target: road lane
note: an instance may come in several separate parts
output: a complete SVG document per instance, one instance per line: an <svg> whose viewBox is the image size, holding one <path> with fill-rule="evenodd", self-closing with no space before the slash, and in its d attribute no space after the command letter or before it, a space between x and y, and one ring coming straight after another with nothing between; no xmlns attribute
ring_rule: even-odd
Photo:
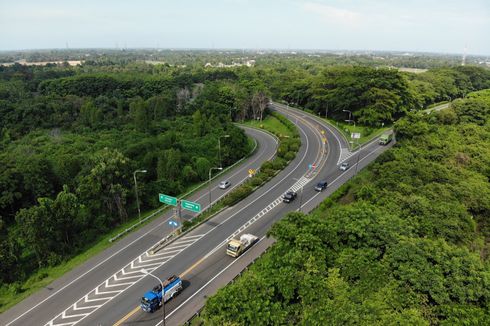
<svg viewBox="0 0 490 326"><path fill-rule="evenodd" d="M167 221L171 216L172 212L166 212L165 214L115 243L115 244L55 281L44 289L34 294L1 315L0 316L0 325L39 325L47 322L66 307L69 302L74 302L126 265L132 259L140 254L172 230ZM262 131L246 128L246 132L249 136L253 136L260 144L257 151L249 158L226 175L216 179L212 183L212 195L215 201L226 192L231 191L231 187L224 191L216 186L224 178L231 180L234 185L247 178L249 168L257 168L263 162L274 156L277 145L276 139ZM207 187L190 196L189 200L201 202L203 207L207 207L208 189Z"/></svg>

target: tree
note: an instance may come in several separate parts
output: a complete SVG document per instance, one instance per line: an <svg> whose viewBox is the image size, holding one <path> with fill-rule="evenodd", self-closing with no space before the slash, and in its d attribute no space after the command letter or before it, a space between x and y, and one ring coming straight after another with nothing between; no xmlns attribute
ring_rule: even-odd
<svg viewBox="0 0 490 326"><path fill-rule="evenodd" d="M252 98L252 103L253 119L260 119L260 121L262 121L264 112L267 107L269 100L268 98L263 91L259 91L255 93L254 94Z"/></svg>
<svg viewBox="0 0 490 326"><path fill-rule="evenodd" d="M130 180L130 161L123 154L116 150L106 148L92 155L90 161L88 174L82 177L77 191L81 199L85 202L90 203L91 210L96 216L102 213L106 216L102 220L102 225L110 225L116 215L119 222L124 222L127 217L127 212L125 206L130 186L129 182Z"/></svg>
<svg viewBox="0 0 490 326"><path fill-rule="evenodd" d="M134 127L135 125L136 130L146 132L149 130L151 119L150 115L149 117L148 106L142 98L135 98L130 104L130 113L133 119Z"/></svg>

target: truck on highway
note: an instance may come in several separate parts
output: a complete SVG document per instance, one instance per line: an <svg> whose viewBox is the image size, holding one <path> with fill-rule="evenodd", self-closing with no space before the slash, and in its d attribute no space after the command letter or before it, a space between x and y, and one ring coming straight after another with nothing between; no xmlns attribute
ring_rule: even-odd
<svg viewBox="0 0 490 326"><path fill-rule="evenodd" d="M182 291L183 287L181 278L175 275L174 275L166 279L163 283L163 292L162 289L162 284L159 284L150 291L146 292L142 298L140 306L144 312L154 312L158 307L162 305L162 291L163 295L164 303L171 299Z"/></svg>
<svg viewBox="0 0 490 326"><path fill-rule="evenodd" d="M379 144L382 145L387 145L393 138L393 133L385 133L381 135L379 139Z"/></svg>
<svg viewBox="0 0 490 326"><path fill-rule="evenodd" d="M239 256L254 244L258 241L258 237L251 234L244 234L238 239L233 239L228 242L226 253L231 256L233 257L237 257Z"/></svg>

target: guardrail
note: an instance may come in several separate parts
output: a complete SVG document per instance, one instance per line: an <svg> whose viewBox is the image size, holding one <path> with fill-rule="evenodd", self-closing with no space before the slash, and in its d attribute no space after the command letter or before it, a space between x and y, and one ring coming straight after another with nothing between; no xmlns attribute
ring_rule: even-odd
<svg viewBox="0 0 490 326"><path fill-rule="evenodd" d="M253 264L266 253L269 251L270 247L267 247L262 253L246 265L246 267L241 271L231 280L225 284L225 286L230 285L228 284L234 283L237 278L241 277L243 273L247 271L252 264ZM203 307L199 308L197 312L190 317L184 324L184 325L188 326L192 323L195 318L199 318L202 311L205 307L205 304ZM201 323L197 325L201 325L203 323Z"/></svg>
<svg viewBox="0 0 490 326"><path fill-rule="evenodd" d="M224 173L225 173L248 158L257 150L258 144L254 138L254 146L250 152L241 159L230 166L224 169L209 180L205 181L186 193L180 196L179 199L182 199L186 197L205 186L211 181L219 177ZM109 242L113 242L137 227L151 218L167 209L170 209L170 207L166 205L156 211L127 228L115 236L109 239ZM210 205L206 210L210 208Z"/></svg>

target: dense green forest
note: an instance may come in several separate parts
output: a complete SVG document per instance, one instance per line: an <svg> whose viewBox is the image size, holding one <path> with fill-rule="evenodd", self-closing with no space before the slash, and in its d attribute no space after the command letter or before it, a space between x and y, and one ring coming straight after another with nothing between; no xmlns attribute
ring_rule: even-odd
<svg viewBox="0 0 490 326"><path fill-rule="evenodd" d="M466 98L455 101L450 108L436 113L411 112L395 124L397 145L383 154L361 174L343 186L309 215L290 213L268 233L278 241L239 278L209 299L202 315L207 324L240 325L300 324L309 325L431 325L490 325L490 90L468 94Z"/></svg>
<svg viewBox="0 0 490 326"><path fill-rule="evenodd" d="M11 291L22 292L22 282L41 267L54 266L91 246L101 236L135 215L136 209L133 174L136 169L147 169L147 173L137 175L142 210L158 207L157 193L180 194L191 186L206 179L209 168L218 164L218 136L226 134L232 135L222 141L222 163L226 166L244 156L249 150L246 136L233 122L264 118L270 98L306 108L316 113L340 120L348 118L343 109L352 110L356 123L372 126L393 122L402 117L433 103L466 96L472 91L490 87L490 71L474 66L437 68L418 74L400 72L396 69L378 67L374 62L361 67L358 61L347 61L333 57L326 61L308 57L270 57L254 67L204 68L202 64L184 65L196 58L192 55L184 56L184 64L147 64L130 56L126 59L95 55L83 64L76 66L49 64L45 66L0 66L0 232L0 284ZM472 98L453 105L457 114L474 101L479 103L480 99ZM468 121L476 118L469 114Z"/></svg>
<svg viewBox="0 0 490 326"><path fill-rule="evenodd" d="M194 67L202 67L207 63L215 65L220 63L227 64L242 64L249 60L254 60L257 67L286 64L293 64L297 66L308 65L361 65L375 67L385 67L389 66L425 69L460 65L462 61L462 54L444 54L413 52L415 53L380 51L318 51L312 50L308 51L302 50L245 50L235 49L209 50L149 49L115 49L54 49L23 51L6 51L0 52L0 63L9 63L20 60L25 60L29 62L70 61L79 61L100 66L107 65L119 66L139 62L148 62L154 64L163 63L167 65ZM470 65L488 66L488 57L483 55L466 55L465 62Z"/></svg>
<svg viewBox="0 0 490 326"><path fill-rule="evenodd" d="M227 72L215 71L196 73L171 69L152 77L142 72L131 77L128 73L86 73L67 67L26 67L17 65L1 69L0 78L0 218L0 280L2 285L13 284L12 291L22 291L17 282L21 282L40 267L53 266L83 250L100 237L136 214L136 207L133 174L137 169L147 169L147 173L138 173L138 188L142 210L158 207L158 192L177 196L196 183L207 180L209 168L218 165L218 137L225 134L231 135L221 141L221 158L224 166L231 164L247 154L250 150L248 141L243 131L232 123L232 110L237 104L237 87L230 80ZM267 100L264 93L253 87L241 87L240 92L250 106L242 111L243 119L260 111L256 106Z"/></svg>

